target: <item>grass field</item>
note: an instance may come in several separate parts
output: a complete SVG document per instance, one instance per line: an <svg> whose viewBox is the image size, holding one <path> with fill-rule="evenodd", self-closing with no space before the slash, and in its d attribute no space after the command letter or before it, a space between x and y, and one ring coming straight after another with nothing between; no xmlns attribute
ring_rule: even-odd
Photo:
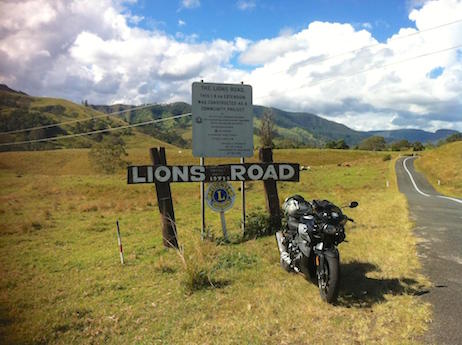
<svg viewBox="0 0 462 345"><path fill-rule="evenodd" d="M418 171L422 172L433 186L440 192L447 195L462 197L462 141L459 141L443 145L435 149L423 152L421 157L415 161L415 165ZM438 186L438 180L440 180L440 184Z"/></svg>
<svg viewBox="0 0 462 345"><path fill-rule="evenodd" d="M417 296L429 286L427 280L421 275L405 199L397 190L393 161L382 161L383 154L358 151L316 150L283 150L274 152L275 160L311 165L311 170L302 172L300 183L279 183L279 196L281 200L293 193L300 193L307 198L325 198L341 205L357 199L361 206L346 213L357 221L347 227L347 242L340 245L342 280L338 305L332 306L321 302L317 288L298 275L288 274L280 268L277 247L273 236L227 245L200 241L200 222L199 185L194 183L171 185L180 242L184 248L184 263L177 252L162 247L158 209L153 187L146 185L127 185L124 171L112 176L95 174L89 163L86 150L61 150L49 152L0 153L0 344L128 344L416 344L431 318L431 308ZM247 206L249 212L264 208L262 182L248 183ZM206 271L213 284L192 292L188 288L188 273ZM168 164L198 163L189 150L167 149ZM240 198L226 217L232 235L239 236ZM136 164L149 164L147 149L134 148L129 150L129 160ZM116 218L120 221L126 261L124 266L120 265L115 228ZM207 224L215 236L220 236L218 215L207 209ZM206 164L225 162L209 159Z"/></svg>

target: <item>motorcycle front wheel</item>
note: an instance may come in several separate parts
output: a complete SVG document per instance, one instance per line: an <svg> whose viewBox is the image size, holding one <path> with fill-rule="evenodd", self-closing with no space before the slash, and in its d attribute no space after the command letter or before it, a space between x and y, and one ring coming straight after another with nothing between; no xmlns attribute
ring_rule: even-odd
<svg viewBox="0 0 462 345"><path fill-rule="evenodd" d="M314 254L313 254L308 257L304 255L302 255L300 266L302 272L307 280L315 284L317 284L316 266L314 260Z"/></svg>
<svg viewBox="0 0 462 345"><path fill-rule="evenodd" d="M318 283L321 299L329 303L335 303L338 297L340 278L340 274L339 259L334 257L326 256L324 258L324 269L325 275L319 273L323 271L319 265L318 268Z"/></svg>

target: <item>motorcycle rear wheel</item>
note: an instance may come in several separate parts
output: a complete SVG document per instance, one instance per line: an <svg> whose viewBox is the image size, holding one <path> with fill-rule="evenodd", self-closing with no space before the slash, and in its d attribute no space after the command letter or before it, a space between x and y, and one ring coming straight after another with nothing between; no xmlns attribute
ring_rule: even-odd
<svg viewBox="0 0 462 345"><path fill-rule="evenodd" d="M324 279L320 279L318 274L318 285L320 293L321 299L329 303L335 303L338 297L339 288L340 282L340 271L339 260L340 259L328 256L324 256L324 263L325 269L327 273L326 276L325 281L321 281Z"/></svg>

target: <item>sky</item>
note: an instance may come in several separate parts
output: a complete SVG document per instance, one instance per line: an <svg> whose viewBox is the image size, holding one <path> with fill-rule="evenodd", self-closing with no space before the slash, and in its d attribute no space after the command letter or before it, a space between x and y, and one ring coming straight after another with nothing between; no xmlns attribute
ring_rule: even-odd
<svg viewBox="0 0 462 345"><path fill-rule="evenodd" d="M462 0L394 0L382 1L352 0L271 1L259 0L126 0L26 0L20 1L0 0L0 82L32 95L65 98L77 102L85 100L92 104L131 104L185 102L191 103L191 83L196 81L250 84L253 89L253 103L291 111L310 112L359 130L417 128L433 131L443 128L462 130Z"/></svg>

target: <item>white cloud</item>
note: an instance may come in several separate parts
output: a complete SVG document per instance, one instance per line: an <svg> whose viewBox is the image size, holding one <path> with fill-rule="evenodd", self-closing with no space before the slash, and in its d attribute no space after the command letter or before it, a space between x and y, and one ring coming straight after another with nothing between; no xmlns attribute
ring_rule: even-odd
<svg viewBox="0 0 462 345"><path fill-rule="evenodd" d="M368 30L371 30L373 28L372 24L368 22L364 22L363 24L362 22L362 27Z"/></svg>
<svg viewBox="0 0 462 345"><path fill-rule="evenodd" d="M259 66L251 71L248 82L254 85L254 99L256 103L275 106L296 111L310 111L341 122L353 128L360 129L404 127L419 127L433 130L444 123L444 127L462 129L462 49L449 51L417 59L411 58L462 44L462 24L452 25L404 38L404 36L445 23L457 20L457 15L462 12L462 2L449 0L428 3L410 13L410 19L416 22L417 29L403 29L383 44L379 44L366 30L358 31L348 24L313 22L305 29L293 35L262 40L254 43L240 55L240 63ZM442 67L443 73L437 78L430 78L428 73L437 67ZM365 46L372 46L361 50L353 50ZM409 62L393 64L405 60ZM381 67L390 64L388 68Z"/></svg>
<svg viewBox="0 0 462 345"><path fill-rule="evenodd" d="M369 31L358 29L349 24L313 22L299 32L284 31L283 35L254 42L242 37L229 40L200 41L198 36L179 33L174 37L155 29L148 30L128 25L134 23L133 17L124 10L120 1L103 0L98 2L49 0L22 1L2 1L0 15L0 82L35 95L62 97L78 101L86 99L93 103L125 103L168 102L179 100L190 102L191 82L202 79L215 82L244 82L253 85L254 103L290 110L313 112L357 129L372 129L406 127L433 129L440 127L462 129L462 50L454 50L382 68L386 65L461 44L462 27L460 23L406 37L410 34L459 19L457 15L462 12L462 1L449 0L429 2L409 13L410 19L415 22L417 28L404 28L384 43L378 43ZM237 59L248 68L242 70L231 63ZM431 71L438 67L442 73L432 79ZM354 50L366 46L370 48Z"/></svg>
<svg viewBox="0 0 462 345"><path fill-rule="evenodd" d="M200 6L200 0L182 0L181 3L181 7L184 8L189 8L187 9L195 8Z"/></svg>
<svg viewBox="0 0 462 345"><path fill-rule="evenodd" d="M417 9L421 8L424 4L428 2L430 0L406 0L406 6L409 12L415 9Z"/></svg>
<svg viewBox="0 0 462 345"><path fill-rule="evenodd" d="M110 0L98 3L77 1L73 2L49 1L47 7L43 5L49 15L43 9L38 19L33 18L37 5L34 1L20 4L21 13L17 11L16 2L8 2L10 12L0 14L0 22L5 24L5 18L9 18L8 28L2 28L0 43L0 81L35 95L43 95L69 98L75 101L86 99L95 103L112 103L120 100L128 103L167 102L174 100L188 100L191 82L200 77L209 80L222 79L232 80L232 76L243 74L229 69L229 61L235 52L245 50L246 40L238 38L234 41L215 40L211 42L197 42L196 35L182 36L182 42L159 31L152 31L129 27L127 15L123 15Z"/></svg>
<svg viewBox="0 0 462 345"><path fill-rule="evenodd" d="M178 26L181 26L179 27L184 26L186 25L186 22L184 20L180 19L178 21Z"/></svg>
<svg viewBox="0 0 462 345"><path fill-rule="evenodd" d="M238 0L236 4L238 8L239 9L245 11L254 9L256 6L256 1L254 0Z"/></svg>

